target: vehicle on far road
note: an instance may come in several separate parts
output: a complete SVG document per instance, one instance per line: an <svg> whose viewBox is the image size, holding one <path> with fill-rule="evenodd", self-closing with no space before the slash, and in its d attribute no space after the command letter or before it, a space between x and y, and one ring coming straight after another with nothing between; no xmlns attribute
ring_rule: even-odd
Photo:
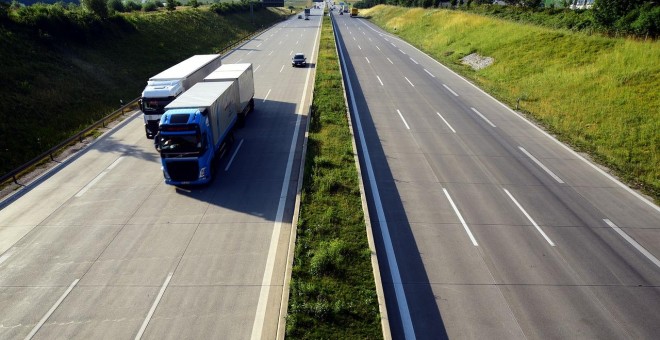
<svg viewBox="0 0 660 340"><path fill-rule="evenodd" d="M352 10L351 11L350 16L352 17L356 17L358 14L358 9L354 7L350 9Z"/></svg>
<svg viewBox="0 0 660 340"><path fill-rule="evenodd" d="M292 65L293 67L300 66L306 66L306 58L303 53L296 53L292 59Z"/></svg>

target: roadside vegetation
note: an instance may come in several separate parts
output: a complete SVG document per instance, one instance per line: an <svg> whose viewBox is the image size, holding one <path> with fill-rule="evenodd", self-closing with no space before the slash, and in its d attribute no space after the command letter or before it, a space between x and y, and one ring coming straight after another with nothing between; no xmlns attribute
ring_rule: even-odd
<svg viewBox="0 0 660 340"><path fill-rule="evenodd" d="M538 122L563 141L591 155L595 160L611 169L625 181L660 201L660 97L657 92L660 81L660 42L587 35L510 22L468 13L441 9L423 10L380 5L360 13L380 26L408 41L444 64L472 80L482 88L512 107L519 105L519 110ZM494 64L478 71L462 64L460 58L472 53L495 58Z"/></svg>
<svg viewBox="0 0 660 340"><path fill-rule="evenodd" d="M0 9L0 103L0 175L5 174L88 126L93 122L106 115L139 96L149 77L170 66L195 54L217 53L239 39L281 20L289 12L282 9L255 8L254 17L250 16L249 6L242 3L226 4L222 3L194 8L187 6L169 10L163 8L150 12L139 10L123 13L112 9L109 2L106 15L100 9L64 3L21 6L2 3Z"/></svg>
<svg viewBox="0 0 660 340"><path fill-rule="evenodd" d="M660 5L657 1L647 0L594 0L592 8L572 7L571 5L583 4L585 0L432 0L361 0L354 4L359 8L370 8L380 4L407 7L430 8L444 8L475 13L523 23L528 23L551 28L572 30L592 34L596 33L612 36L626 36L647 39L656 39L660 34Z"/></svg>
<svg viewBox="0 0 660 340"><path fill-rule="evenodd" d="M287 339L382 339L380 316L371 263L371 254L368 244L350 132L332 26L326 16L323 21L310 123L300 215L298 224L287 319Z"/></svg>

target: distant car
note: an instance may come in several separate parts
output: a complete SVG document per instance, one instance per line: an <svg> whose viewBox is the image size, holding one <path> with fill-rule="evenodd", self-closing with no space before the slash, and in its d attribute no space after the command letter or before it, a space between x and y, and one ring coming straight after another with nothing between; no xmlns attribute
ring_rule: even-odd
<svg viewBox="0 0 660 340"><path fill-rule="evenodd" d="M302 15L298 15L298 19L302 19Z"/></svg>
<svg viewBox="0 0 660 340"><path fill-rule="evenodd" d="M306 66L306 58L303 53L296 53L292 59L292 65L293 67L300 66Z"/></svg>
<svg viewBox="0 0 660 340"><path fill-rule="evenodd" d="M343 11L340 11L340 15L343 15Z"/></svg>

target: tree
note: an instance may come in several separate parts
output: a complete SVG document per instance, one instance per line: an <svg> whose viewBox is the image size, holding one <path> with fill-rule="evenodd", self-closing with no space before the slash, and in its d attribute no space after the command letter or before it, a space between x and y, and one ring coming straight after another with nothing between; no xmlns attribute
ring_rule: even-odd
<svg viewBox="0 0 660 340"><path fill-rule="evenodd" d="M593 16L596 22L606 28L613 28L618 20L623 18L628 15L628 13L640 7L644 4L645 0L596 0L593 9Z"/></svg>
<svg viewBox="0 0 660 340"><path fill-rule="evenodd" d="M176 5L175 0L167 0L167 4L166 9L169 11L174 11L176 9Z"/></svg>
<svg viewBox="0 0 660 340"><path fill-rule="evenodd" d="M200 5L198 1L196 0L190 0L188 3L188 5L194 8L198 8Z"/></svg>
<svg viewBox="0 0 660 340"><path fill-rule="evenodd" d="M109 12L107 0L81 0L81 5L87 10L99 16L100 18L105 19L109 17Z"/></svg>
<svg viewBox="0 0 660 340"><path fill-rule="evenodd" d="M126 9L122 1L120 0L109 0L108 5L109 8L117 12L124 12L127 10Z"/></svg>

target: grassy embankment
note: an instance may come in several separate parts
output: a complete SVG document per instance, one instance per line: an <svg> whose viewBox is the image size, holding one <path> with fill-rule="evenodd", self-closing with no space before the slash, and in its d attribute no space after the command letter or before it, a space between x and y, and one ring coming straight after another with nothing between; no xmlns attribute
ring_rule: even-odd
<svg viewBox="0 0 660 340"><path fill-rule="evenodd" d="M588 35L519 24L457 11L412 9L381 5L368 10L362 10L361 14L380 26L410 42L444 64L470 79L482 88L513 108L520 98L520 110L540 123L561 140L590 155L598 162L612 169L614 173L634 187L640 188L660 203L660 41L639 41ZM477 71L461 64L459 59L472 52L495 58L495 63L487 68Z"/></svg>
<svg viewBox="0 0 660 340"><path fill-rule="evenodd" d="M256 10L253 26L249 12L221 16L202 7L196 10L180 7L177 11L169 13L164 11L146 13L138 12L122 14L124 20L108 20L87 39L52 36L29 27L14 25L0 26L0 138L0 175L8 172L86 127L119 107L120 99L127 102L138 97L149 77L170 66L195 54L216 53L232 42L255 31L262 26L268 26L280 20L289 10L276 12L266 9Z"/></svg>
<svg viewBox="0 0 660 340"><path fill-rule="evenodd" d="M342 82L330 19L324 17L320 43L310 124L300 216L298 224L287 321L287 339L377 339L382 338L378 305L360 196L357 173L343 94Z"/></svg>

